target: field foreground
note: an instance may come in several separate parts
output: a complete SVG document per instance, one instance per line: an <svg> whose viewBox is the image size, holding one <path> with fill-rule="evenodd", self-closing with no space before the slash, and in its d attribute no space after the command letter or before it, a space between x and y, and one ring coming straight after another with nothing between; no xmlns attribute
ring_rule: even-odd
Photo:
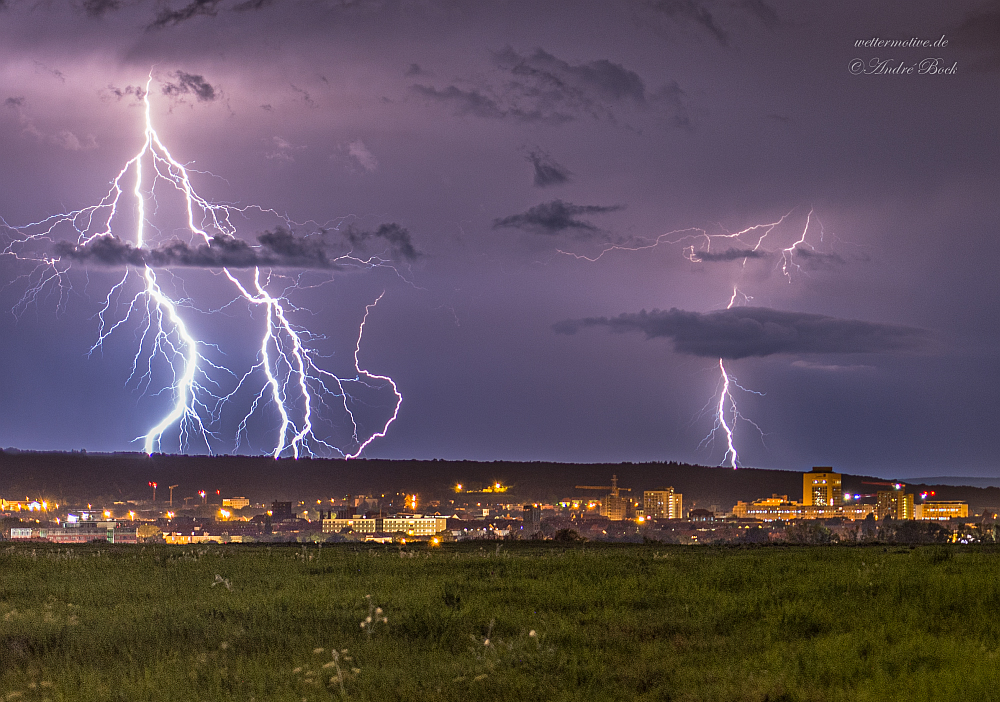
<svg viewBox="0 0 1000 702"><path fill-rule="evenodd" d="M0 700L429 700L916 700L995 699L1000 686L1000 549L943 547L770 547L749 549L586 544L556 548L550 543L454 544L439 549L337 546L86 547L12 546L0 550Z"/></svg>

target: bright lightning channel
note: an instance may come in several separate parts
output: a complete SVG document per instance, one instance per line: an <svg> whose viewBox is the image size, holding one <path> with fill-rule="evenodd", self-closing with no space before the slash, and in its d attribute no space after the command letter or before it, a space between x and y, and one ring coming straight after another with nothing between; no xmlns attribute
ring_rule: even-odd
<svg viewBox="0 0 1000 702"><path fill-rule="evenodd" d="M728 461L733 470L739 468L739 458L734 439L734 432L738 421L742 420L754 426L763 441L764 434L760 426L740 413L732 389L734 387L740 390L763 397L765 393L750 390L740 385L735 377L728 372L724 364L724 359L720 358L718 364L720 372L718 399L714 413L714 426L699 445L699 448L713 442L717 432L722 431L725 437L726 449L722 462L724 464ZM738 297L742 296L745 302L749 302L753 298L741 292L734 286L732 295L726 309L730 309L736 304Z"/></svg>
<svg viewBox="0 0 1000 702"><path fill-rule="evenodd" d="M121 280L112 287L100 311L98 336L89 353L101 350L104 342L133 316L141 316L138 346L129 379L145 392L153 382L154 359L166 361L173 379L161 391L172 395L172 408L140 439L147 455L161 450L166 432L178 431L180 449L185 449L192 435L200 438L210 452L218 438L211 428L220 421L221 412L258 370L266 379L236 431L235 450L240 451L241 440L249 440L248 421L268 402L275 407L281 419L271 456L333 454L356 459L375 439L384 437L397 416L403 398L392 378L361 369L358 358L363 331L369 314L385 293L366 306L354 351L354 376L342 378L319 367L309 340L322 338L292 324L287 313L296 309L286 297L294 282L278 296L267 291L272 275L254 267L252 291L228 268L221 269L247 305L265 310L265 325L256 363L242 376L210 360L206 352L214 346L195 339L178 308L194 306L188 298L174 299L163 290L151 265L141 262L142 289L126 304L124 314L114 321L114 309L133 274L128 267ZM34 270L23 277L28 287L12 311L17 315L57 289L57 309L64 311L71 287L66 276L71 265L55 255L28 253L28 245L54 241L55 229L68 223L77 233L77 246L99 243L99 237L112 237L112 222L119 214L119 205L127 189L123 184L128 173L134 170L135 244L139 250L146 244L147 198L155 200L154 187L161 181L173 187L183 198L188 231L210 245L214 237L235 238L237 232L230 215L252 211L276 216L290 226L289 219L268 208L213 204L198 194L190 181L189 168L174 158L153 127L150 96L151 75L143 95L145 124L143 145L112 181L110 190L99 203L18 227L4 226L14 234L0 254L36 264ZM395 400L391 415L381 428L362 437L349 387L379 391L390 388ZM318 409L336 404L346 415L351 434L346 446L335 445L315 432ZM365 259L346 254L335 259L338 264L365 267L389 265L377 256ZM218 371L236 383L233 391L223 394L210 372ZM148 186L144 176L143 160L151 161L152 175Z"/></svg>
<svg viewBox="0 0 1000 702"><path fill-rule="evenodd" d="M593 256L557 249L557 253L593 263L614 252L638 252L651 250L661 246L681 245L684 258L693 263L703 262L716 242L742 245L750 254L742 257L741 268L745 268L749 257L770 253L777 257L776 266L790 284L793 272L803 273L802 266L795 260L796 252L816 252L815 247L807 241L815 212L811 208L806 216L802 232L793 243L777 252L764 250L766 240L771 236L778 236L775 230L786 222L794 210L783 215L775 221L750 226L734 232L711 233L705 229L696 227L674 230L634 244L610 244ZM759 426L739 411L733 389L761 396L765 394L741 386L725 365L721 357L718 362L720 376L717 393L698 415L713 414L713 427L699 444L699 448L713 444L718 433L723 434L726 449L722 462L735 469L739 467L739 457L735 440L735 429L740 420L751 424L764 440L764 433ZM735 287L726 309L730 309L740 303L749 303L752 298ZM821 243L823 239L822 224L819 222Z"/></svg>

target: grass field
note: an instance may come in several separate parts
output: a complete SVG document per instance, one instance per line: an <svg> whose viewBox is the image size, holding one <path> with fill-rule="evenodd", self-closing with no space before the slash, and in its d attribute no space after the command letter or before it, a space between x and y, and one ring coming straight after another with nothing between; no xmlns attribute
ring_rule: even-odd
<svg viewBox="0 0 1000 702"><path fill-rule="evenodd" d="M1000 697L1000 549L943 547L803 547L721 548L583 544L564 548L549 543L453 544L439 549L352 546L66 547L23 545L0 548L0 700L462 700L988 700Z"/></svg>

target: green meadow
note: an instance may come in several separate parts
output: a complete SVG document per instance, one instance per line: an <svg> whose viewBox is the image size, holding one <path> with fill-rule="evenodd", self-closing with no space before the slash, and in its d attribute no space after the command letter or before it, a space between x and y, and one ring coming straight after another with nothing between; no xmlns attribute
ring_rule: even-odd
<svg viewBox="0 0 1000 702"><path fill-rule="evenodd" d="M492 542L448 544L441 548L382 546L84 546L71 548L31 544L0 547L0 700L258 700L663 700L778 701L998 699L1000 678L1000 549L981 547L838 546L733 548Z"/></svg>

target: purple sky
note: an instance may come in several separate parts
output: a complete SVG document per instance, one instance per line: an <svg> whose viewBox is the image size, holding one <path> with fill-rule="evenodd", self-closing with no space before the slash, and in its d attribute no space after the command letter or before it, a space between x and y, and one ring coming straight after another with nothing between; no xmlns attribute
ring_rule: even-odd
<svg viewBox="0 0 1000 702"><path fill-rule="evenodd" d="M111 181L143 144L142 90L150 74L152 117L159 135L209 201L268 207L302 224L269 247L280 220L254 216L238 220L239 252L275 268L270 293L286 292L292 322L311 331L318 365L349 376L358 326L373 300L359 354L360 367L393 378L404 398L396 422L364 451L369 457L724 463L724 433L707 442L720 389L719 359L749 392L733 391L740 413L762 429L729 414L741 465L799 470L815 465L881 475L1000 475L994 433L1000 416L998 243L1000 4L979 2L798 3L773 0L540 2L237 0L86 0L67 3L7 0L0 5L0 185L1 243L19 256L58 255L67 272L26 301L23 296L46 270L13 255L1 256L0 375L0 445L35 449L142 450L141 437L170 410L169 376L156 366L148 387L130 376L142 324L124 323L94 354L102 306L127 265L77 244L71 229L23 246L20 226L101 201ZM149 217L147 248L139 252L126 216L114 228L118 255L153 265L212 360L244 374L258 359L262 313L234 300L213 247L198 252L166 188ZM258 385L218 412L211 450L226 453ZM264 401L239 450L271 451L279 414ZM371 434L392 414L392 394L358 395L359 430ZM856 47L866 39L940 39L946 47ZM350 250L388 261L373 269L329 263ZM331 442L344 431L343 417L331 406L321 422ZM140 290L135 267L114 315ZM910 73L878 73L875 58L914 68ZM956 73L920 74L919 63L928 57ZM729 239L721 236L781 220L762 241L763 228ZM163 450L177 451L180 436L164 434Z"/></svg>

